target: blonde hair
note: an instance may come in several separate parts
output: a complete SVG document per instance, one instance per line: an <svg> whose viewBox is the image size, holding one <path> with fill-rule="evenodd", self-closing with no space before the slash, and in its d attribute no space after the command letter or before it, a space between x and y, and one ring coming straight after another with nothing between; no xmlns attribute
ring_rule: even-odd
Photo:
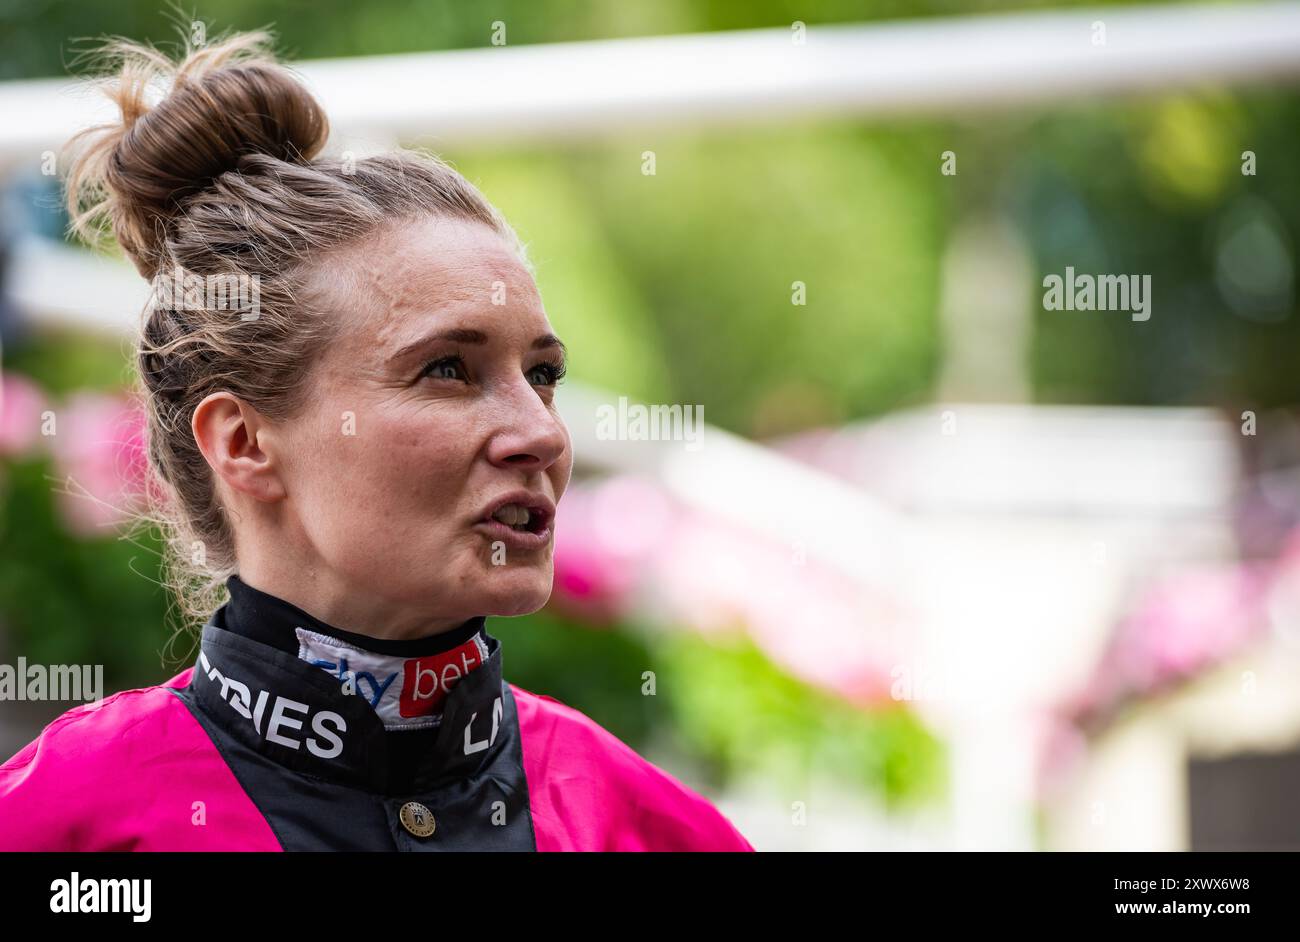
<svg viewBox="0 0 1300 942"><path fill-rule="evenodd" d="M310 367L335 334L340 317L309 309L304 292L313 257L391 224L430 214L480 222L502 235L527 260L514 230L474 186L438 157L403 150L351 161L320 159L330 125L320 105L290 70L275 61L266 32L233 35L171 59L152 47L117 40L102 48L111 72L105 89L120 111L120 120L83 131L68 143L72 157L65 187L72 231L93 242L109 231L146 280L174 272L257 285L257 314L250 318L224 305L156 293L145 311L135 358L147 419L148 457L158 479L152 519L162 526L168 550L164 571L186 617L201 622L221 598L224 580L236 567L233 533L189 424L196 405L216 389L228 390L271 419L291 417L308 394Z"/></svg>

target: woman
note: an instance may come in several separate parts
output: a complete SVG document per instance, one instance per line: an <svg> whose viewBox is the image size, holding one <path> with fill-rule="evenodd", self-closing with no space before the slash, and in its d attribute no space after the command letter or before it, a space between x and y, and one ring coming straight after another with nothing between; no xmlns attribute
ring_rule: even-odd
<svg viewBox="0 0 1300 942"><path fill-rule="evenodd" d="M65 714L0 769L0 849L512 850L753 850L717 810L576 710L503 681L501 643L485 631L485 616L533 613L550 597L555 508L571 476L571 442L553 401L565 364L516 234L475 188L439 159L399 152L349 162L319 159L328 123L316 100L265 51L266 36L250 33L190 53L178 65L147 49L125 45L115 97L122 121L81 135L67 185L76 229L91 234L102 220L155 291L136 356L148 411L149 455L168 516L174 564L197 564L210 589L225 579L229 602L197 597L206 623L195 665L161 686L124 692ZM170 84L165 98L150 107L145 90L160 77Z"/></svg>

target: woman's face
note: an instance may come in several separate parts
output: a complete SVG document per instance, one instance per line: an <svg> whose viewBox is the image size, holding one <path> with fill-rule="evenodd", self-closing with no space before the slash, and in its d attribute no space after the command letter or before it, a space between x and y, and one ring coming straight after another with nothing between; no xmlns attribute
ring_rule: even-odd
<svg viewBox="0 0 1300 942"><path fill-rule="evenodd" d="M506 241L483 224L430 217L386 231L319 267L316 286L328 314L346 322L318 365L305 411L273 428L285 497L282 511L316 572L309 575L334 618L362 625L367 612L384 614L417 630L421 618L451 625L475 615L516 615L538 610L551 595L555 506L567 486L573 465L570 438L555 406L556 380L563 370L564 352L552 330L533 279ZM531 511L528 521L511 505L491 521L488 516L505 500ZM406 630L391 623L386 634Z"/></svg>

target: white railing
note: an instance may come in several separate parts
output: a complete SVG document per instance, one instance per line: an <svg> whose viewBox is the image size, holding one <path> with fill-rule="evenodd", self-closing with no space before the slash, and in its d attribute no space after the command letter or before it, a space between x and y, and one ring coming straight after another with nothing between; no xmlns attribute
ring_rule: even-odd
<svg viewBox="0 0 1300 942"><path fill-rule="evenodd" d="M1300 75L1300 3L1208 4L1003 14L852 25L809 26L800 38L798 27L541 45L510 45L467 50L303 62L297 66L329 112L339 145L383 146L398 138L455 146L472 139L587 137L657 124L675 127L844 115L961 111L974 106L1013 106L1109 93L1225 83L1290 81ZM43 80L0 84L0 163L36 160L81 128L112 117L105 103L83 81Z"/></svg>

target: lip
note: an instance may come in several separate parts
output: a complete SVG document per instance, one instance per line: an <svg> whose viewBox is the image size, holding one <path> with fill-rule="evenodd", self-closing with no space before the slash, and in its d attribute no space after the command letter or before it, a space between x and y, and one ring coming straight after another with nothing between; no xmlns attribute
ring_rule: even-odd
<svg viewBox="0 0 1300 942"><path fill-rule="evenodd" d="M492 538L501 541L508 547L523 550L541 549L551 542L555 512L554 503L547 496L522 490L502 494L487 505L480 519L473 526ZM540 521L534 530L520 531L492 518L492 514L507 504L516 504L527 508L533 520Z"/></svg>

